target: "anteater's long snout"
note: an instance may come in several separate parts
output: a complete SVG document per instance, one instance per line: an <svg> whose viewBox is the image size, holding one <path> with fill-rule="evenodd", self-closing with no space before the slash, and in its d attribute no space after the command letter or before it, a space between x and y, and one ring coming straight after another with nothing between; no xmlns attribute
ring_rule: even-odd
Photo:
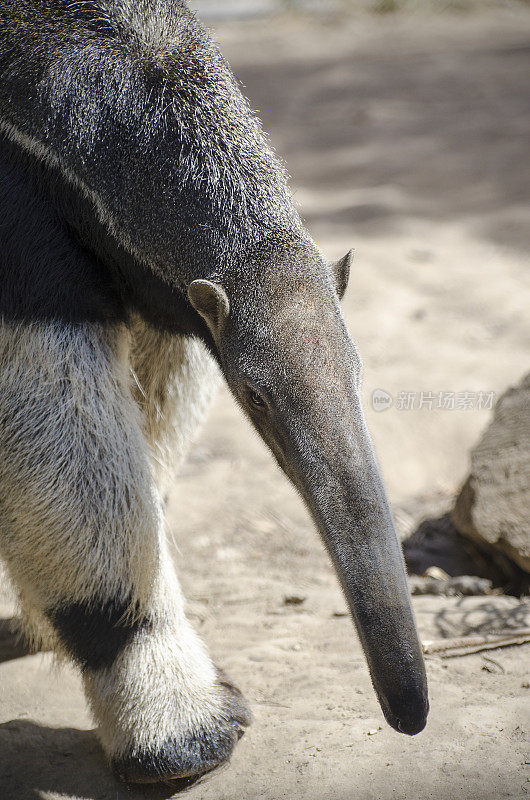
<svg viewBox="0 0 530 800"><path fill-rule="evenodd" d="M402 555L382 480L359 404L351 421L340 417L330 423L335 430L321 431L312 438L305 436L303 448L297 448L297 453L287 470L304 497L330 554L344 592L367 659L374 687L387 722L397 730L410 735L419 733L425 727L429 704L424 661L413 615Z"/></svg>
<svg viewBox="0 0 530 800"><path fill-rule="evenodd" d="M428 710L427 686L423 657L412 611L402 555L390 511L389 505L359 400L360 362L340 314L336 300L320 294L321 284L299 288L283 309L280 300L260 310L259 337L244 327L242 335L230 315L230 302L225 290L208 281L194 281L189 288L190 301L207 321L222 352L221 358L229 384L284 470L304 498L330 554L352 614L366 656L375 689L388 724L405 734L417 734L425 726ZM252 305L239 315L250 320L256 308ZM278 291L285 301L285 287L282 281Z"/></svg>

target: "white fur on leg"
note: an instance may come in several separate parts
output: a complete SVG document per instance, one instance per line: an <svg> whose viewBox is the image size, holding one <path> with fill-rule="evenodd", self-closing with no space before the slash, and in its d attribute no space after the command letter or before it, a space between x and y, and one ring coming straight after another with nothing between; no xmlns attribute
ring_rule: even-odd
<svg viewBox="0 0 530 800"><path fill-rule="evenodd" d="M91 600L95 592L113 598L130 596L131 601L148 602L151 584L160 556L159 531L162 525L160 503L153 484L147 448L142 434L140 412L129 391L130 377L127 367L128 333L122 326L107 330L98 325L66 325L51 323L3 324L0 330L0 547L10 573L28 605L40 611L58 602Z"/></svg>
<svg viewBox="0 0 530 800"><path fill-rule="evenodd" d="M166 553L163 559L164 567L158 583L152 630L140 630L111 667L96 671L87 670L84 675L87 696L95 716L100 722L100 737L107 754L117 756L139 750L155 751L171 738L177 740L208 726L211 718L222 713L221 699L216 688L217 672L206 652L205 647L191 627L184 614L182 597L169 557Z"/></svg>
<svg viewBox="0 0 530 800"><path fill-rule="evenodd" d="M137 316L131 325L131 365L136 383L134 387L134 396L143 412L145 433L153 452L158 485L162 489L167 489L176 468L185 456L202 421L212 402L220 382L220 372L213 358L199 339L190 337L177 336L155 330Z"/></svg>
<svg viewBox="0 0 530 800"><path fill-rule="evenodd" d="M235 729L216 671L203 646L184 616L182 598L166 547L159 495L154 483L145 428L152 431L156 441L166 426L154 417L146 424L132 395L129 353L130 335L124 325L108 329L96 324L74 325L43 323L1 325L0 329L0 549L26 606L32 626L49 617L48 610L63 605L80 605L88 617L101 601L123 601L141 623L110 665L84 669L85 686L107 753L111 756L154 750L167 740L177 742L226 725L228 740ZM212 388L202 392L204 400L185 427L186 403L192 408L194 391L201 393L200 375L215 373L200 347L180 341L172 352L183 356L171 366L171 348L162 349L167 364L160 372L144 369L144 379L153 398L161 393L166 410L173 406L172 420L180 420L182 444L203 412ZM162 375L181 382L164 391Z"/></svg>

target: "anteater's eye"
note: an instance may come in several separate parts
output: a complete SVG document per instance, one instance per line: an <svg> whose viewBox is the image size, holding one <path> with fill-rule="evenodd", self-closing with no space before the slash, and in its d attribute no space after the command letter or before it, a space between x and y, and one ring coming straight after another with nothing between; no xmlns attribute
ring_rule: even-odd
<svg viewBox="0 0 530 800"><path fill-rule="evenodd" d="M262 410L266 408L266 404L264 400L260 394L254 390L250 390L249 395L249 399L250 403L253 407L257 409Z"/></svg>

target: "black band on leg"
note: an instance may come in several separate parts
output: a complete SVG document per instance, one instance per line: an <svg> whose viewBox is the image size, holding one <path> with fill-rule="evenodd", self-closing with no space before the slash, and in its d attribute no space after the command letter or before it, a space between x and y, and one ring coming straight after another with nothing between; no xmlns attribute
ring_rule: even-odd
<svg viewBox="0 0 530 800"><path fill-rule="evenodd" d="M83 669L94 670L111 667L120 652L125 648L138 632L151 626L150 621L144 618L139 620L130 615L130 603L119 600L111 600L97 604L81 602L58 606L47 610L46 615L58 633L60 641L72 658Z"/></svg>

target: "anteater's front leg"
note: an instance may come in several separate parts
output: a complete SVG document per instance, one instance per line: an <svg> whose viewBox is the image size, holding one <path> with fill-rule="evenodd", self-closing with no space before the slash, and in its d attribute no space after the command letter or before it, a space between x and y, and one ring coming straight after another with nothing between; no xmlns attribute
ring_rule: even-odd
<svg viewBox="0 0 530 800"><path fill-rule="evenodd" d="M171 778L193 779L227 760L250 717L242 695L219 674L184 615L179 587L166 548L159 498L153 482L140 413L129 391L126 329L44 322L4 325L0 329L0 505L1 551L30 616L47 628L58 651L66 654L80 666L86 693L98 725L102 744L118 773L127 780L148 781Z"/></svg>

